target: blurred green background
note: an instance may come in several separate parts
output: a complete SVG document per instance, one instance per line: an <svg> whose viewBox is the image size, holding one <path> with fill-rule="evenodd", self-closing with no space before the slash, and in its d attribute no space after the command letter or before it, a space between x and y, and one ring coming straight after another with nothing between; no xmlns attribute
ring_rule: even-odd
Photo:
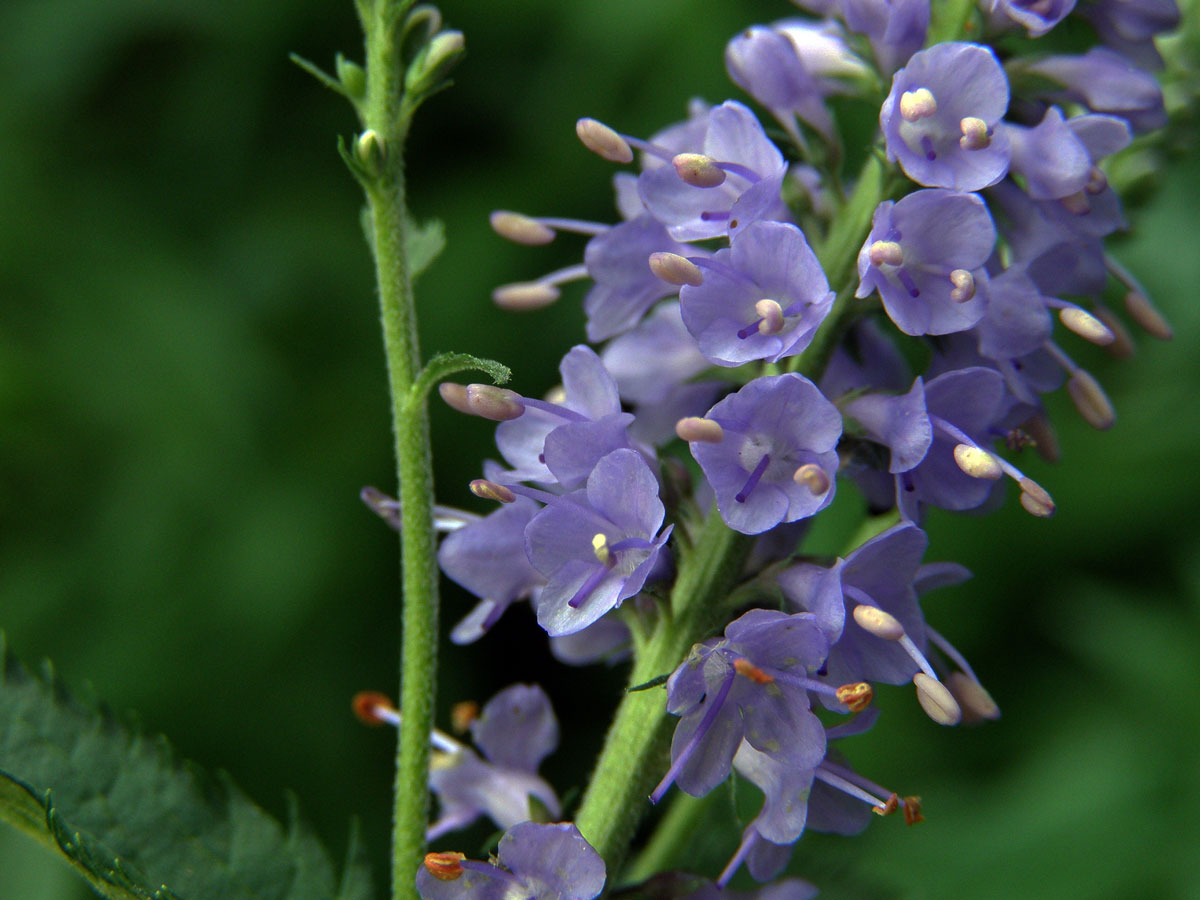
<svg viewBox="0 0 1200 900"><path fill-rule="evenodd" d="M363 687L395 691L397 541L356 499L364 483L392 489L389 424L370 264L358 227L359 192L334 151L334 138L355 128L349 107L286 60L291 50L331 68L336 50L358 58L360 42L351 1L7 0L0 11L0 627L27 663L49 656L64 676L169 735L183 756L229 771L264 807L282 816L289 787L338 856L351 814L362 816L380 883L385 883L392 739L349 716L348 698ZM845 748L861 771L906 793L923 794L928 822L915 830L888 819L855 840L805 836L795 862L828 896L905 898L1200 897L1200 681L1200 547L1197 536L1200 357L1200 255L1194 250L1200 159L1175 158L1113 252L1139 275L1177 327L1173 344L1141 340L1136 359L1117 364L1069 337L1065 345L1110 388L1120 421L1104 436L1087 430L1061 396L1051 400L1065 453L1059 467L1028 464L1060 504L1054 520L1032 520L1011 501L990 519L932 516L930 559L956 559L977 572L974 582L929 598L929 618L967 653L1006 714L987 728L942 730L924 718L906 690L885 693L881 725ZM558 355L583 337L577 289L554 309L516 318L489 303L490 288L578 260L581 241L523 250L492 236L486 214L498 207L611 221L610 167L578 147L571 124L586 113L642 135L680 117L688 97L737 98L720 61L725 40L745 25L789 14L787 3L600 0L448 3L447 23L466 32L469 51L454 86L419 113L410 153L413 209L445 220L449 247L420 285L424 350L464 350L510 363L516 389L536 395L555 381ZM545 770L562 792L585 778L622 673L567 670L548 659L527 610L516 610L479 646L443 649L442 709L519 680L542 680L565 723L563 743ZM22 836L0 830L0 900L65 900L89 895L71 872ZM490 426L434 410L439 499L480 509L464 485L492 449ZM700 868L714 876L733 846L731 834L696 849ZM473 601L447 589L443 624L451 625ZM482 828L460 841L472 853L488 834Z"/></svg>

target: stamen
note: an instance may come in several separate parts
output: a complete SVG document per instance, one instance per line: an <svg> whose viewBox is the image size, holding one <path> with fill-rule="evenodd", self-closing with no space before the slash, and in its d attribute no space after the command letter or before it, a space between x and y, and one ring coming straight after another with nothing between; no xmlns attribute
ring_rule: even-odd
<svg viewBox="0 0 1200 900"><path fill-rule="evenodd" d="M1067 385L1069 394L1082 418L1090 425L1099 430L1107 430L1115 424L1115 412L1104 390L1092 375L1083 369L1076 369L1071 375Z"/></svg>
<svg viewBox="0 0 1200 900"><path fill-rule="evenodd" d="M754 845L761 839L757 829L752 825L745 829L742 840L736 852L719 876L716 884L723 889L749 854Z"/></svg>
<svg viewBox="0 0 1200 900"><path fill-rule="evenodd" d="M836 698L854 713L862 712L870 705L873 699L873 689L868 682L859 682L842 685L836 691Z"/></svg>
<svg viewBox="0 0 1200 900"><path fill-rule="evenodd" d="M767 335L777 334L783 330L785 326L784 312L780 304L773 299L765 298L758 301L755 305L755 312L761 318L757 325L757 329L760 334Z"/></svg>
<svg viewBox="0 0 1200 900"><path fill-rule="evenodd" d="M611 566L612 562L612 555L608 545L607 536L603 533L596 533L592 539L592 547L594 555L600 563L606 566Z"/></svg>
<svg viewBox="0 0 1200 900"><path fill-rule="evenodd" d="M990 146L991 140L991 133L986 122L976 117L964 117L960 122L962 137L958 140L961 148L968 151L982 150Z"/></svg>
<svg viewBox="0 0 1200 900"><path fill-rule="evenodd" d="M868 257L871 264L877 267L884 265L901 266L904 261L903 252L900 244L891 240L873 242L868 250Z"/></svg>
<svg viewBox="0 0 1200 900"><path fill-rule="evenodd" d="M476 701L468 700L455 703L451 708L451 721L453 730L460 735L467 732L471 724L480 716L480 706Z"/></svg>
<svg viewBox="0 0 1200 900"><path fill-rule="evenodd" d="M1141 290L1130 290L1125 296L1124 301L1125 309L1135 323L1152 336L1164 341L1173 339L1173 330L1165 318Z"/></svg>
<svg viewBox="0 0 1200 900"><path fill-rule="evenodd" d="M834 769L842 769L824 761L814 769L814 777L839 790L869 805L879 815L888 815L895 810L897 803L893 802L896 798L896 794L892 793L887 800L882 800L838 774Z"/></svg>
<svg viewBox="0 0 1200 900"><path fill-rule="evenodd" d="M859 603L854 608L852 614L856 623L870 634L888 641L898 641L905 633L904 629L900 622L889 613L873 605Z"/></svg>
<svg viewBox="0 0 1200 900"><path fill-rule="evenodd" d="M762 685L771 683L775 681L774 677L744 658L739 657L733 660L733 667L736 673L748 678L756 684Z"/></svg>
<svg viewBox="0 0 1200 900"><path fill-rule="evenodd" d="M972 478L990 480L997 480L1004 474L1002 468L993 455L980 447L959 442L954 448L953 453L956 464L966 474Z"/></svg>
<svg viewBox="0 0 1200 900"><path fill-rule="evenodd" d="M735 501L739 503L744 503L747 498L757 485L768 466L770 462L770 458L769 454L764 454L755 467L742 489L735 496Z"/></svg>
<svg viewBox="0 0 1200 900"><path fill-rule="evenodd" d="M594 119L581 117L576 124L576 134L585 147L610 162L625 164L633 161L633 152L627 140L608 126Z"/></svg>
<svg viewBox="0 0 1200 900"><path fill-rule="evenodd" d="M940 650L965 672L968 677L977 681L978 679L974 671L965 658L944 636L926 623L925 629L927 638Z"/></svg>
<svg viewBox="0 0 1200 900"><path fill-rule="evenodd" d="M498 307L510 311L533 311L553 304L561 294L557 287L540 282L524 282L505 285L495 289L492 294L492 300Z"/></svg>
<svg viewBox="0 0 1200 900"><path fill-rule="evenodd" d="M475 383L464 386L444 381L439 387L439 392L448 404L459 411L474 415L497 422L506 421L520 417L524 412L523 397L513 391L492 385Z"/></svg>
<svg viewBox="0 0 1200 900"><path fill-rule="evenodd" d="M1039 484L1028 478L1022 478L1019 482L1022 491L1020 501L1023 508L1032 515L1045 518L1050 517L1054 512L1056 507L1050 495Z"/></svg>
<svg viewBox="0 0 1200 900"><path fill-rule="evenodd" d="M822 495L829 490L831 483L827 474L817 465L813 463L807 463L797 468L793 475L793 479L796 483L805 485L814 496Z"/></svg>
<svg viewBox="0 0 1200 900"><path fill-rule="evenodd" d="M425 868L432 876L441 881L452 881L457 879L463 874L464 870L462 863L466 857L462 852L430 852L425 855L423 863Z"/></svg>
<svg viewBox="0 0 1200 900"><path fill-rule="evenodd" d="M899 104L900 113L903 119L908 122L914 122L934 115L937 111L937 102L931 91L926 88L919 88L913 91L905 91L901 96Z"/></svg>
<svg viewBox="0 0 1200 900"><path fill-rule="evenodd" d="M703 282L703 275L701 269L694 263L685 257L677 254L666 252L657 252L651 254L649 258L649 266L652 273L660 279L670 284L678 286L700 286Z"/></svg>
<svg viewBox="0 0 1200 900"><path fill-rule="evenodd" d="M1088 341L1099 346L1106 346L1112 343L1116 338L1115 334L1102 322L1095 316L1083 309L1069 304L1060 309L1059 314L1060 321L1071 331Z"/></svg>
<svg viewBox="0 0 1200 900"><path fill-rule="evenodd" d="M399 713L388 696L380 692L372 691L362 691L353 696L351 706L355 716L363 723L373 727L388 724L399 726Z"/></svg>
<svg viewBox="0 0 1200 900"><path fill-rule="evenodd" d="M1104 171L1097 166L1092 166L1088 174L1088 181L1084 188L1085 192L1092 195L1097 195L1102 193L1108 188L1108 180Z"/></svg>
<svg viewBox="0 0 1200 900"><path fill-rule="evenodd" d="M954 286L950 295L953 302L960 303L966 302L974 298L976 292L975 279L970 271L963 269L955 269L950 272L949 279Z"/></svg>
<svg viewBox="0 0 1200 900"><path fill-rule="evenodd" d="M1000 710L992 697L977 680L961 672L954 672L946 680L945 684L957 701L963 713L963 722L967 724L976 724L985 720L995 720L1000 718Z"/></svg>
<svg viewBox="0 0 1200 900"><path fill-rule="evenodd" d="M709 706L694 733L675 759L664 777L650 796L651 802L657 804L676 779L695 751L700 742L707 734L727 697L736 675L732 669L726 676L715 697L711 699Z"/></svg>
<svg viewBox="0 0 1200 900"><path fill-rule="evenodd" d="M912 298L916 298L920 296L920 291L915 282L907 271L902 268L895 273L897 278L908 292Z"/></svg>
<svg viewBox="0 0 1200 900"><path fill-rule="evenodd" d="M1131 334L1124 324L1111 309L1097 300L1093 310L1093 315L1113 334L1114 340L1105 346L1107 353L1115 359L1128 359L1134 355L1136 348Z"/></svg>
<svg viewBox="0 0 1200 900"><path fill-rule="evenodd" d="M595 589L608 573L609 569L606 565L602 565L591 573L575 593L568 601L567 605L573 609L579 608L590 593ZM595 550L595 539L593 539L593 547Z"/></svg>
<svg viewBox="0 0 1200 900"><path fill-rule="evenodd" d="M703 154L693 153L679 153L671 160L676 171L682 181L694 187L705 188L714 188L724 183L726 175L713 159Z"/></svg>
<svg viewBox="0 0 1200 900"><path fill-rule="evenodd" d="M1034 447L1040 457L1050 463L1057 463L1061 458L1061 449L1052 425L1046 417L1039 413L1024 423L1022 427L1032 438Z"/></svg>
<svg viewBox="0 0 1200 900"><path fill-rule="evenodd" d="M911 826L926 821L921 813L921 798L918 796L909 796L904 798L902 805L906 825Z"/></svg>
<svg viewBox="0 0 1200 900"><path fill-rule="evenodd" d="M939 681L924 672L916 674L913 679L918 701L925 712L935 723L947 726L957 725L962 719L962 712L950 691Z"/></svg>
<svg viewBox="0 0 1200 900"><path fill-rule="evenodd" d="M515 243L531 246L543 245L552 242L556 236L554 230L535 219L526 215L509 211L499 210L491 213L489 220L492 228L500 236Z"/></svg>
<svg viewBox="0 0 1200 900"><path fill-rule="evenodd" d="M516 495L509 487L486 479L473 479L468 486L470 490L475 496L485 499L507 504L515 501Z"/></svg>
<svg viewBox="0 0 1200 900"><path fill-rule="evenodd" d="M724 435L722 426L716 421L699 417L686 417L676 422L676 434L683 440L689 442L720 443L723 439Z"/></svg>

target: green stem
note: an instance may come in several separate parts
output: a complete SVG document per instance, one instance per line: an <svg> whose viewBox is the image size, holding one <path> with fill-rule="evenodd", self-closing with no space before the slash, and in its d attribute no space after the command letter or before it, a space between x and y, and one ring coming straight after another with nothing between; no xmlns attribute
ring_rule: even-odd
<svg viewBox="0 0 1200 900"><path fill-rule="evenodd" d="M575 821L579 830L603 858L614 882L638 823L650 807L647 797L668 767L669 747L675 719L667 714L662 693L655 689L626 694L618 709ZM630 675L630 687L675 670L691 647L721 624L722 600L736 582L753 540L726 527L715 508L709 515L695 547L682 562L668 610L664 610L649 641L641 648Z"/></svg>
<svg viewBox="0 0 1200 900"><path fill-rule="evenodd" d="M360 110L364 125L381 138L385 149L378 174L365 180L391 399L402 524L400 536L402 581L400 705L403 712L396 757L393 834L392 898L416 900L415 873L424 852L424 835L429 807L427 783L436 681L438 587L432 510L433 494L428 414L423 396L412 388L421 369L412 276L406 256L406 238L410 220L406 209L403 150L411 113L404 92L404 71L395 42L395 26L409 3L378 2L359 5L366 34L367 92Z"/></svg>

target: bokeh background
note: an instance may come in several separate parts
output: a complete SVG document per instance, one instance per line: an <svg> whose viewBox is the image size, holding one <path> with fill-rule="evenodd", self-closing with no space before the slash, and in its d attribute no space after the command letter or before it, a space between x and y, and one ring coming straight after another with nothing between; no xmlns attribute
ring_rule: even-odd
<svg viewBox="0 0 1200 900"><path fill-rule="evenodd" d="M288 788L339 857L351 815L362 816L380 884L385 884L392 737L351 718L348 698L363 687L395 691L398 557L395 537L357 501L363 484L392 488L387 400L370 265L358 226L360 194L334 151L335 136L355 128L349 107L286 60L291 50L331 68L334 52L361 55L351 0L5 0L0 12L0 624L26 662L51 657L65 679L140 715L148 731L168 734L183 756L228 772L268 810L283 816ZM1169 154L1133 213L1136 230L1112 245L1175 323L1174 343L1140 340L1136 358L1119 364L1069 338L1069 349L1109 387L1120 417L1111 433L1090 432L1062 396L1050 400L1064 449L1060 466L1028 465L1059 501L1054 520L1032 520L1011 501L991 518L931 516L931 559L956 559L976 571L976 580L928 599L928 616L969 655L1006 714L987 728L943 730L924 718L906 690L885 693L880 726L844 748L861 771L906 793L923 794L928 821L915 830L886 819L855 840L806 835L793 868L821 884L824 897L965 898L1200 897L1200 664L1200 548L1197 523L1200 360L1200 255L1195 251L1200 157ZM414 211L445 220L449 247L420 285L424 350L464 350L510 363L516 389L536 395L555 381L558 355L583 336L577 289L551 310L513 318L489 304L490 288L578 260L581 241L525 250L495 239L485 217L496 207L611 221L610 167L577 146L571 124L586 113L642 135L682 116L687 99L739 97L720 63L723 43L742 26L787 15L787 3L600 0L447 3L447 23L466 32L469 50L455 84L419 114L409 155ZM550 660L526 610L516 610L477 647L442 646L441 709L519 680L541 680L564 721L563 743L544 770L563 792L583 781L622 683L621 670L569 670ZM0 900L65 900L90 896L69 870L22 836L0 830ZM490 427L434 410L439 499L480 509L465 487L492 449ZM696 844L695 865L714 876L733 847L733 826ZM472 602L448 588L443 623L450 626ZM488 838L484 827L459 841L471 853Z"/></svg>

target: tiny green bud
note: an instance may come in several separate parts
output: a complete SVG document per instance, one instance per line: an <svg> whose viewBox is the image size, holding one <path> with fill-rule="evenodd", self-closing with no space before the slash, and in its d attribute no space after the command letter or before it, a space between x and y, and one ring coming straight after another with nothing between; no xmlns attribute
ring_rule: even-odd
<svg viewBox="0 0 1200 900"><path fill-rule="evenodd" d="M348 96L354 99L360 99L365 96L366 86L366 76L363 68L339 53L335 59L335 70L339 81Z"/></svg>
<svg viewBox="0 0 1200 900"><path fill-rule="evenodd" d="M406 66L417 57L421 50L443 27L442 15L436 7L430 4L418 4L409 12L399 29L397 45L401 59Z"/></svg>
<svg viewBox="0 0 1200 900"><path fill-rule="evenodd" d="M356 139L354 151L356 159L366 172L373 177L377 177L383 172L387 155L386 144L383 138L374 130L368 129Z"/></svg>
<svg viewBox="0 0 1200 900"><path fill-rule="evenodd" d="M411 94L421 95L439 87L459 60L465 49L464 37L460 31L449 30L440 32L424 46L406 72L405 81L405 90Z"/></svg>

